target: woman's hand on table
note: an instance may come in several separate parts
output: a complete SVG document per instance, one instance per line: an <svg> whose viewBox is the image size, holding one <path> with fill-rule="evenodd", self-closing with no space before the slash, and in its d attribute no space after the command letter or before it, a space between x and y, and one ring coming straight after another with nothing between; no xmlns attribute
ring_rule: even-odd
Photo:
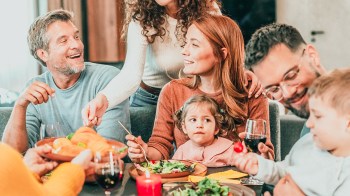
<svg viewBox="0 0 350 196"><path fill-rule="evenodd" d="M282 178L276 185L274 189L274 195L279 196L303 196L305 195L292 178L288 173L287 175Z"/></svg>
<svg viewBox="0 0 350 196"><path fill-rule="evenodd" d="M132 135L128 134L125 138L126 138L128 147L128 156L130 157L131 161L137 163L146 161L142 150L140 146L145 150L147 156L148 152L148 145L144 142L140 136L136 137Z"/></svg>
<svg viewBox="0 0 350 196"><path fill-rule="evenodd" d="M251 81L251 85L249 89L248 90L248 96L249 98L253 96L253 94L255 98L259 97L262 93L263 92L263 88L261 83L260 81L253 72L249 70L245 70L246 78L245 82L245 86L247 87L249 83L248 84L249 79Z"/></svg>
<svg viewBox="0 0 350 196"><path fill-rule="evenodd" d="M89 102L82 110L81 113L83 121L83 124L86 126L96 126L100 125L102 121L102 117L106 111L108 107L108 101L105 95L99 93L96 97Z"/></svg>
<svg viewBox="0 0 350 196"><path fill-rule="evenodd" d="M41 176L49 172L55 168L58 164L57 162L53 161L48 161L43 158L43 155L52 151L52 148L48 145L44 145L37 147L28 149L23 159L24 162L27 167L33 172Z"/></svg>

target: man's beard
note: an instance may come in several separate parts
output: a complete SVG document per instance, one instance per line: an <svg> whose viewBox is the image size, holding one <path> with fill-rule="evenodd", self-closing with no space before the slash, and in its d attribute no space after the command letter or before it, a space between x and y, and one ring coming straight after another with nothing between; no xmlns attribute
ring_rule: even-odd
<svg viewBox="0 0 350 196"><path fill-rule="evenodd" d="M308 118L310 114L308 108L308 104L301 106L301 108L299 109L294 108L290 106L286 106L287 110L288 109L297 116L301 117L302 118L306 119Z"/></svg>
<svg viewBox="0 0 350 196"><path fill-rule="evenodd" d="M289 102L288 99L285 103L285 107L291 111L291 112L300 117L305 119L309 118L309 114L310 115L308 102L308 100L306 104L300 106L300 109L293 108ZM311 63L310 62L309 66L313 71L315 75L315 76L314 80L321 76L321 74L313 67ZM302 92L295 96L304 96L301 94L307 93L308 89L309 88L305 88L303 92Z"/></svg>
<svg viewBox="0 0 350 196"><path fill-rule="evenodd" d="M75 74L82 72L85 68L85 63L84 66L82 68L78 67L72 67L68 65L67 64L65 68L58 68L58 71L67 76Z"/></svg>

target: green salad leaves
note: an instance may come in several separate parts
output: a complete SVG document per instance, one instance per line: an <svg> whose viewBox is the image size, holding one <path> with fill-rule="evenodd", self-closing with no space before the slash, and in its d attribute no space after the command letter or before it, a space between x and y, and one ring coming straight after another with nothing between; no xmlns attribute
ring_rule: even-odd
<svg viewBox="0 0 350 196"><path fill-rule="evenodd" d="M218 181L213 179L206 178L198 182L198 186L189 185L185 186L186 188L182 190L180 189L170 192L171 195L178 196L202 196L206 195L215 196L226 196L231 194L229 191L229 187L227 186L221 186Z"/></svg>
<svg viewBox="0 0 350 196"><path fill-rule="evenodd" d="M168 173L174 173L186 171L192 171L194 167L194 165L189 166L184 163L180 161L175 161L162 160L158 161L152 161L152 163L148 164L147 162L141 163L141 167L148 169L151 173L165 174Z"/></svg>

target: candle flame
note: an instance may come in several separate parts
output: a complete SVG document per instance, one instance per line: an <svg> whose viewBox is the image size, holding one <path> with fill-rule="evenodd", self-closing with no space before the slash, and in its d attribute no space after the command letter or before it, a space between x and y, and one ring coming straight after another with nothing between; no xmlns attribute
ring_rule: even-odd
<svg viewBox="0 0 350 196"><path fill-rule="evenodd" d="M146 170L145 172L145 176L146 178L150 178L150 174L149 170Z"/></svg>

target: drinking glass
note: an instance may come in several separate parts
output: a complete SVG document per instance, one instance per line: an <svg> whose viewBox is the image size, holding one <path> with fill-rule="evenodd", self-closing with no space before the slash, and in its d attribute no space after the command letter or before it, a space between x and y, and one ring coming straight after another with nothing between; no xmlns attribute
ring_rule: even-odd
<svg viewBox="0 0 350 196"><path fill-rule="evenodd" d="M255 153L259 152L258 147L259 142L265 143L266 141L266 121L262 119L258 119L252 120L254 119L248 119L246 125L246 130L245 128L246 135L244 141L245 144L249 152L253 152ZM250 175L248 179L243 180L242 183L248 185L261 185L264 183L259 180L255 179Z"/></svg>
<svg viewBox="0 0 350 196"><path fill-rule="evenodd" d="M68 133L64 129L63 125L58 122L54 122L54 123L41 124L40 129L40 140L47 138L60 137L65 137Z"/></svg>
<svg viewBox="0 0 350 196"><path fill-rule="evenodd" d="M105 195L107 196L111 195L111 191L112 191L121 185L123 177L123 163L119 156L113 151L109 151L109 152L103 154L100 152L96 152L95 155L94 159L95 165L95 177L96 181L104 190Z"/></svg>

